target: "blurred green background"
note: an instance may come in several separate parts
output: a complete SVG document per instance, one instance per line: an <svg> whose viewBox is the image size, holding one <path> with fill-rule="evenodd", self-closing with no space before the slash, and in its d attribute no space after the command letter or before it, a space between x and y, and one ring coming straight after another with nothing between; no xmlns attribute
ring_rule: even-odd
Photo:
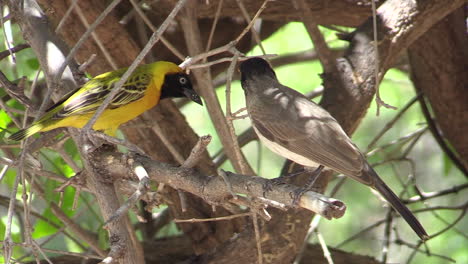
<svg viewBox="0 0 468 264"><path fill-rule="evenodd" d="M466 181L463 176L444 155L427 130L408 155L414 162L414 169L406 162L392 162L376 167L377 171L397 194L402 191L400 181L406 183L409 175L414 176L419 187L426 192L442 190ZM346 203L348 209L344 217L333 221L321 220L318 230L324 237L328 246L333 247L377 221L385 218L386 210L383 203L366 187L349 179L334 197L340 199ZM382 108L380 116L376 116L376 105L373 101L367 115L352 138L364 153L370 150L366 147L382 128L416 95L407 73L392 69L386 75L380 87L381 97L385 102L398 108L398 111ZM313 49L313 45L301 23L289 23L262 43L267 53L280 55ZM468 244L466 236L468 222L465 218L451 230L429 241L427 245L432 253L448 257L460 263L468 263ZM319 62L305 62L276 68L279 80L284 84L305 93L321 86L320 74L322 70ZM66 188L62 207L69 216L79 220L82 226L90 230L98 230L103 221L99 217L98 209L90 195L82 194L78 202L77 211L71 208L74 192L74 188ZM245 155L260 176L271 178L277 177L283 165L283 159L261 146L255 141L242 148ZM376 146L382 146L412 133L425 126L425 120L416 102L380 140ZM16 54L16 63L9 59L0 60L0 69L11 81L26 75L30 81L35 78L39 65L31 49L27 49ZM206 109L193 104L187 104L182 109L188 121L198 135L212 134L214 141L207 147L212 156L222 148ZM365 255L380 257L383 243L379 238L383 237L383 228L379 227L344 245L341 249ZM49 223L61 224L51 212L49 206L32 194L32 208L45 218L36 222L33 235L39 241L44 241L58 230ZM430 235L438 232L459 215L459 211L440 210L435 213L429 212L421 213L417 215ZM41 150L39 157L45 169L69 177L73 175L73 171L58 154L48 150ZM399 157L409 144L392 144L383 151L379 151L369 157L370 163L376 163L386 159ZM64 234L60 234L45 245L46 247L79 252L84 250ZM396 263L405 262L412 250L407 247L391 244L389 262ZM458 205L465 202L462 195L453 195L430 200L424 206L449 205ZM244 96L239 82L235 81L232 86L232 110L235 111L245 106ZM9 170L0 183L0 194L3 199L9 196L16 174L16 170ZM409 243L416 241L416 237L403 220L397 218L400 238ZM49 200L59 201L59 195L53 190L59 186L56 182L41 179ZM329 45L335 48L346 47L347 43L339 40L331 30L322 28ZM411 263L447 263L446 259L417 254ZM6 25L5 30L16 43L23 43L18 27ZM0 210L0 240L4 237L7 207L2 203ZM249 118L233 121L238 135L251 126ZM5 128L10 126L11 121L2 108L0 114L0 127ZM13 233L16 242L21 242L19 219L15 217ZM157 235L166 236L177 234L176 225L171 225ZM225 87L219 87L217 93L224 110L226 103ZM74 144L67 141L66 149L79 163ZM12 108L24 110L22 106L13 100L8 100L7 105ZM15 257L19 257L28 250L15 247ZM262 51L257 47L246 55L260 55ZM6 49L4 35L0 35L2 50ZM223 169L232 170L231 165L227 162L222 165ZM339 178L333 180L328 190L332 190ZM311 242L317 242L316 235L311 235ZM414 209L424 207L419 204L410 206ZM0 87L0 96L4 97L5 91ZM16 197L21 201L21 189ZM415 195L411 189L407 197ZM101 231L102 242L106 234ZM3 139L5 131L0 131Z"/></svg>

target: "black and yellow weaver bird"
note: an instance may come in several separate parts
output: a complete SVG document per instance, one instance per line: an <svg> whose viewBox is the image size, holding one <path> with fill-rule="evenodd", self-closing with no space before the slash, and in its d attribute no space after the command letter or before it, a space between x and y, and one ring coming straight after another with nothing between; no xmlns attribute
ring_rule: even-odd
<svg viewBox="0 0 468 264"><path fill-rule="evenodd" d="M153 63L139 66L134 71L93 126L94 130L104 131L108 135L114 136L118 128L121 124L133 119L158 104L160 100L166 98L187 97L202 106L202 101L193 88L189 78L176 64L164 61L159 61ZM11 135L9 139L18 141L28 137L38 132L42 132L61 127L72 127L81 128L85 126L128 68L123 68L118 70L98 75L73 92L67 95L47 110L41 118L28 127Z"/></svg>
<svg viewBox="0 0 468 264"><path fill-rule="evenodd" d="M275 153L306 167L326 167L349 177L378 191L406 221L423 241L429 237L423 227L412 213L383 181L368 163L363 155L354 144L335 119L324 109L308 99L302 94L290 88L279 83L275 73L266 60L259 58L251 58L241 63L240 67L241 77L241 84L245 94L247 110L253 127L263 144Z"/></svg>

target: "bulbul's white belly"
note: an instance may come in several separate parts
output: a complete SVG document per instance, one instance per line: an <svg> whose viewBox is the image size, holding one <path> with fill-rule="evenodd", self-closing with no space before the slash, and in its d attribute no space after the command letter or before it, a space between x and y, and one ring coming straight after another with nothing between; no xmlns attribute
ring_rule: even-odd
<svg viewBox="0 0 468 264"><path fill-rule="evenodd" d="M303 156L293 152L276 143L271 141L266 138L257 130L255 126L253 126L254 130L263 144L273 152L283 157L293 161L304 166L311 167L317 167L321 164L319 164Z"/></svg>

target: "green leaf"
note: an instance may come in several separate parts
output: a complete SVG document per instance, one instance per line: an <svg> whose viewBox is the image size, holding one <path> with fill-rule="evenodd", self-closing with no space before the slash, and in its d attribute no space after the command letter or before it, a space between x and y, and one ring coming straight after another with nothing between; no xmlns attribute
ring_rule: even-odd
<svg viewBox="0 0 468 264"><path fill-rule="evenodd" d="M454 166L452 161L444 152L443 157L443 165L444 175L448 176L449 174L449 173L453 167Z"/></svg>
<svg viewBox="0 0 468 264"><path fill-rule="evenodd" d="M59 226L63 226L62 225L61 221L53 214L50 206L45 209L42 215L48 220L46 221L39 219L35 226L35 229L32 235L35 239L50 235L56 232L57 228L50 223L53 223ZM68 187L64 190L63 195L61 209L68 217L72 217L74 215L75 211L72 210L73 201L75 192L75 189L71 187ZM58 203L60 199L60 193L56 192L55 190L59 185L56 181L47 180L45 184L44 184L46 192L46 200L50 202Z"/></svg>
<svg viewBox="0 0 468 264"><path fill-rule="evenodd" d="M9 116L8 116L4 110L0 110L0 129L1 127L3 132L5 130L12 121ZM4 138L3 136L0 138Z"/></svg>
<svg viewBox="0 0 468 264"><path fill-rule="evenodd" d="M100 248L107 248L109 244L108 241L108 232L102 228L99 228L98 231L98 243Z"/></svg>
<svg viewBox="0 0 468 264"><path fill-rule="evenodd" d="M34 227L34 231L31 236L35 239L37 239L41 238L45 236L51 235L57 232L57 228L53 225L50 223L53 223L59 226L62 226L60 221L58 219L52 212L51 208L49 207L41 214L48 220L46 221L45 221L41 219L38 220Z"/></svg>
<svg viewBox="0 0 468 264"><path fill-rule="evenodd" d="M39 65L40 67L38 60L35 58L31 58L26 60L26 63L29 67L30 68L34 70L35 70L39 69Z"/></svg>

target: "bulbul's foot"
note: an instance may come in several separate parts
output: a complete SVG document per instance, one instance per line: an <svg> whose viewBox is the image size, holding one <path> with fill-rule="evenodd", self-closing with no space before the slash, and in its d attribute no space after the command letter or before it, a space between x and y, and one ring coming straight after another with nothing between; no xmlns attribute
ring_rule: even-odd
<svg viewBox="0 0 468 264"><path fill-rule="evenodd" d="M322 171L324 167L324 166L321 165L315 169L309 177L304 187L298 189L291 193L291 197L293 200L293 205L296 206L298 205L300 199L305 192L313 190L313 186L316 180ZM310 168L305 167L304 170L306 171L310 171Z"/></svg>
<svg viewBox="0 0 468 264"><path fill-rule="evenodd" d="M303 169L300 170L292 173L285 174L273 179L269 179L264 185L263 183L263 196L265 196L265 193L271 191L272 191L274 185L275 186L286 184L288 183L287 180L294 177L299 175L307 171L304 167Z"/></svg>
<svg viewBox="0 0 468 264"><path fill-rule="evenodd" d="M303 188L299 188L294 191L290 193L290 195L293 201L292 203L294 207L297 207L299 204L300 198L310 189Z"/></svg>

